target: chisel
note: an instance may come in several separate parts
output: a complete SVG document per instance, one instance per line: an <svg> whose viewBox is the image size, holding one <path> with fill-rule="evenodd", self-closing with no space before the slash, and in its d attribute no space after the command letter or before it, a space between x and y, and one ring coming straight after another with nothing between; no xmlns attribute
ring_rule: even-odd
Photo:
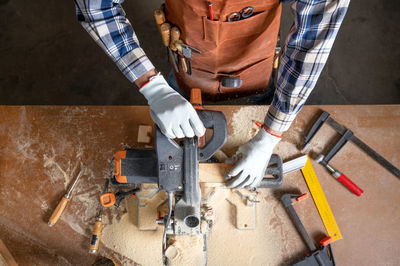
<svg viewBox="0 0 400 266"><path fill-rule="evenodd" d="M179 58L181 67L184 73L188 73L188 67L186 61L186 59L182 56L184 55L179 54L180 56Z"/></svg>
<svg viewBox="0 0 400 266"><path fill-rule="evenodd" d="M96 253L99 247L102 229L102 217L103 207L100 201L99 205L99 209L100 208L95 222L93 231L90 239L89 252L90 253ZM107 190L109 183L109 179L106 179L105 181L103 190L101 195L105 194Z"/></svg>
<svg viewBox="0 0 400 266"><path fill-rule="evenodd" d="M176 48L175 42L179 40L180 36L180 30L176 27L175 26L171 28L170 41L170 45L169 45L173 52L177 51L177 46Z"/></svg>
<svg viewBox="0 0 400 266"><path fill-rule="evenodd" d="M189 71L187 62L183 53L183 46L182 48L183 41L179 39L180 40L175 41L174 43L176 50L177 48L176 52L177 52L179 56L179 60L181 67L182 71L185 73L191 73L191 70Z"/></svg>
<svg viewBox="0 0 400 266"><path fill-rule="evenodd" d="M169 23L163 23L160 27L161 34L163 43L166 47L170 46L171 26Z"/></svg>
<svg viewBox="0 0 400 266"><path fill-rule="evenodd" d="M166 21L164 12L162 10L158 9L157 9L155 10L154 10L153 14L157 25L159 30L160 30L160 26Z"/></svg>
<svg viewBox="0 0 400 266"><path fill-rule="evenodd" d="M78 181L82 175L85 169L85 165L83 165L79 173L75 179L72 185L68 191L63 197L59 203L58 204L56 208L53 212L48 222L48 224L50 227L54 226L60 217L64 210L71 197L72 192L76 185Z"/></svg>

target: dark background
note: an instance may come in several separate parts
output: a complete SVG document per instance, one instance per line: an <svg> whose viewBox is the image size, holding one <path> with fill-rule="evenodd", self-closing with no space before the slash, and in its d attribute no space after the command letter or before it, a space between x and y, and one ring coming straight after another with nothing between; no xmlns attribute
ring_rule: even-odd
<svg viewBox="0 0 400 266"><path fill-rule="evenodd" d="M44 1L0 0L0 54L1 58L0 69L0 104L25 105L31 104L60 105L129 105L146 104L145 99L138 93L135 85L131 84L84 30L76 20L73 1ZM399 54L400 10L399 0L353 0L338 36L326 66L307 104L400 104L400 58ZM169 68L157 29L152 16L153 9L158 8L162 1L158 0L137 1L131 0L125 2L123 6L137 34L142 46L153 63L165 75ZM283 40L292 23L292 17L289 5L284 5L281 27ZM247 104L246 99L241 99L230 103Z"/></svg>

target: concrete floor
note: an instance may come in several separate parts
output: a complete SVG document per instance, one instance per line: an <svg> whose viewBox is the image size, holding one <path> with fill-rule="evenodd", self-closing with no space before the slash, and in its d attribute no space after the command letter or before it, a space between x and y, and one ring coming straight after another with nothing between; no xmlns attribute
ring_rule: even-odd
<svg viewBox="0 0 400 266"><path fill-rule="evenodd" d="M73 1L43 1L0 0L0 57L0 104L93 105L133 105L146 103L143 97L137 92L137 88L127 80L81 27L76 20ZM353 0L326 66L313 93L308 100L308 104L400 104L400 41L398 35L400 31L400 3L395 0L380 1L376 0L362 1ZM126 1L124 8L136 31L142 46L156 67L164 73L168 72L169 68L157 29L154 24L152 12L163 1L157 0L146 1ZM289 5L285 5L282 22L282 39L292 23ZM245 99L233 103L248 103Z"/></svg>

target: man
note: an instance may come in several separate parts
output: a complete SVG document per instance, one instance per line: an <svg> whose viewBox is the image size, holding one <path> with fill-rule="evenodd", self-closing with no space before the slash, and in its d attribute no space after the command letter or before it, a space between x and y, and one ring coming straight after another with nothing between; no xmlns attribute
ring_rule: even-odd
<svg viewBox="0 0 400 266"><path fill-rule="evenodd" d="M257 186L261 181L274 147L279 143L283 132L288 129L314 87L327 59L338 31L346 13L350 0L300 0L290 1L282 0L281 2L291 2L294 15L294 23L287 38L281 54L277 76L274 82L275 90L273 101L265 118L263 127L252 140L241 146L235 156L238 162L227 174L227 187L248 188ZM148 101L152 119L166 136L174 138L201 136L205 133L205 128L190 103L167 84L165 80L155 69L140 46L134 31L121 6L122 0L75 0L78 20L93 38L113 60L128 79L139 87L141 92ZM254 7L254 16L241 21L229 22L227 18L228 13L239 8L229 1L213 1L214 15L219 21L211 20L208 7L205 1L191 0L166 0L167 19L179 26L186 40L193 35L200 34L197 39L190 39L204 50L203 57L199 56L199 62L203 59L208 60L206 66L218 70L210 73L225 73L227 69L244 63L242 72L237 69L229 69L233 73L246 73L246 69L264 61L264 66L260 65L247 73L251 75L260 69L271 70L270 56L260 58L251 51L268 42L269 47L276 44L277 25L279 25L280 8L280 0L247 1L246 5ZM204 78L198 83L194 72L192 76L175 72L180 87L192 87L196 84L207 84L199 87L212 94L224 94L220 84L207 86L213 78ZM244 85L250 91L255 92L269 80L270 72L253 78L249 76ZM211 53L226 45L236 45L234 41L226 40L242 34L248 34L239 40L246 43L232 49L226 48L223 52ZM232 61L236 59L235 64L221 64L224 55ZM245 50L247 45L257 44L253 48ZM245 49L232 58L232 54L241 49ZM199 76L209 72L203 66L203 72ZM257 29L252 32L240 32L252 30ZM227 94L233 90L226 89ZM247 57L240 57L241 53ZM193 27L196 31L190 32Z"/></svg>

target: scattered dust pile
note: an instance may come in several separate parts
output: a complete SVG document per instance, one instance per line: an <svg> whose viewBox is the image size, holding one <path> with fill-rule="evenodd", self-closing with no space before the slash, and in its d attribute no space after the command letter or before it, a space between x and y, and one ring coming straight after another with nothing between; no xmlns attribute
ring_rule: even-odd
<svg viewBox="0 0 400 266"><path fill-rule="evenodd" d="M223 150L228 156L232 156L235 153L239 146L247 142L255 136L259 130L259 127L254 122L259 121L257 122L263 123L268 107L266 106L248 106L239 108L232 116L232 120L231 124L232 128L232 132L229 136L226 144L224 145ZM283 160L288 158L294 154L299 153L297 146L300 141L299 138L298 125L296 128L296 122L294 122L292 129L286 132L282 140L273 151L275 153L281 156Z"/></svg>
<svg viewBox="0 0 400 266"><path fill-rule="evenodd" d="M128 213L123 214L120 220L118 220L114 217L111 223L103 228L103 234L102 243L109 248L134 261L142 265L162 265L162 255L161 251L162 247L162 240L163 228L161 227L154 231L140 231L134 223L136 222L133 216L136 215L137 207L137 200L130 198L126 198L125 202L127 205Z"/></svg>
<svg viewBox="0 0 400 266"><path fill-rule="evenodd" d="M254 122L257 121L263 123L264 119L267 109L265 106L250 106L246 107L242 107L237 111L233 114L231 124L233 132L229 136L226 144L224 145L223 150L228 156L232 156L240 145L250 140L258 132L259 128Z"/></svg>
<svg viewBox="0 0 400 266"><path fill-rule="evenodd" d="M195 266L202 266L207 264L204 257L203 248L203 235L175 235L169 240L172 244L178 251L179 255L173 260L168 260L168 265L173 266L184 266L188 265Z"/></svg>

